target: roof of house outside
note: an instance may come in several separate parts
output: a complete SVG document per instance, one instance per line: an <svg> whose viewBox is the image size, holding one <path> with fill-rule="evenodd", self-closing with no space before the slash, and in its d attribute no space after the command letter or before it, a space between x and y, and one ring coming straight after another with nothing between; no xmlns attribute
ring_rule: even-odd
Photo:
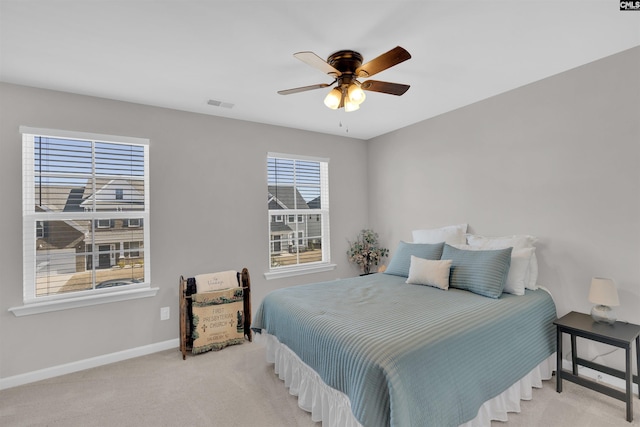
<svg viewBox="0 0 640 427"><path fill-rule="evenodd" d="M290 232L294 231L287 225L287 224L279 222L271 222L270 227L270 228L271 233Z"/></svg>
<svg viewBox="0 0 640 427"><path fill-rule="evenodd" d="M311 200L312 201L307 202L308 207L311 209L320 209L321 207L321 197L317 197Z"/></svg>
<svg viewBox="0 0 640 427"><path fill-rule="evenodd" d="M269 209L309 209L309 206L300 193L293 185L269 185L268 187Z"/></svg>

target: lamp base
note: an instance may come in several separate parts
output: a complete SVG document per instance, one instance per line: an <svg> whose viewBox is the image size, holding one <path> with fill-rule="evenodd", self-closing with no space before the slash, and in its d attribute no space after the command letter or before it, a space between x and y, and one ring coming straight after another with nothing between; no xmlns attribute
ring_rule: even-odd
<svg viewBox="0 0 640 427"><path fill-rule="evenodd" d="M616 318L615 311L611 307L604 305L594 305L591 310L591 316L594 321L602 323L613 324L616 322Z"/></svg>

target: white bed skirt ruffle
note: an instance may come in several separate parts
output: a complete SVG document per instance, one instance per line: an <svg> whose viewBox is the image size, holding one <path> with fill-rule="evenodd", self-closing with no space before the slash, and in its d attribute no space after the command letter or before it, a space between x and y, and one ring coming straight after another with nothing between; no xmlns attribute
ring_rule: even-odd
<svg viewBox="0 0 640 427"><path fill-rule="evenodd" d="M312 420L316 422L322 421L324 427L363 427L352 414L349 398L345 394L326 385L317 373L307 365L291 350L286 346L280 343L277 338L264 332L255 335L256 341L264 343L266 347L267 361L274 364L275 372L289 390L290 394L298 397L298 404L301 409L311 413ZM508 412L520 412L520 400L532 400L532 388L542 388L542 380L550 380L556 364L556 358L555 353L498 396L485 402L480 408L477 417L461 426L468 427L481 427L490 426L491 420L508 421Z"/></svg>

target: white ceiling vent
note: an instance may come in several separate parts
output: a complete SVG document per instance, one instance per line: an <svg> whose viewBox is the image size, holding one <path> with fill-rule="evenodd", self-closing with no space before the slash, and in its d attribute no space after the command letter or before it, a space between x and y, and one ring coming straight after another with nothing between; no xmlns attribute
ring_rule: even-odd
<svg viewBox="0 0 640 427"><path fill-rule="evenodd" d="M234 105L235 104L231 103L211 99L206 103L213 106L231 109Z"/></svg>

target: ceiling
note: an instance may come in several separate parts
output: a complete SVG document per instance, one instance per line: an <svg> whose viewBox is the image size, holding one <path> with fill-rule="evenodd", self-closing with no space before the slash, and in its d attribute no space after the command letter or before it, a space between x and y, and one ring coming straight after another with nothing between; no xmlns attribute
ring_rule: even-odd
<svg viewBox="0 0 640 427"><path fill-rule="evenodd" d="M362 139L369 139L635 46L640 45L640 12L620 11L618 0L592 1L563 0L547 1L475 1L385 1L247 0L209 1L0 0L0 81L200 113ZM322 104L328 88L284 96L276 94L278 90L329 82L333 79L293 57L293 52L312 51L324 59L337 50L348 49L362 53L365 62L399 45L411 52L413 58L376 75L375 79L412 85L408 92L401 97L370 92L358 111L330 110ZM230 108L207 104L211 100L234 105Z"/></svg>

